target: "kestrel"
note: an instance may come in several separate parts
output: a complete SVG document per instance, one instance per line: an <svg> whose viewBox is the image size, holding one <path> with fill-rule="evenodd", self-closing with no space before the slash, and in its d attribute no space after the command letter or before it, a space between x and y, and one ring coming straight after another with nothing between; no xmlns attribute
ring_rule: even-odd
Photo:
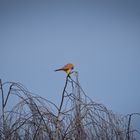
<svg viewBox="0 0 140 140"><path fill-rule="evenodd" d="M70 63L69 63L65 65L61 68L59 69L54 70L56 71L64 71L69 75L74 68L74 65Z"/></svg>

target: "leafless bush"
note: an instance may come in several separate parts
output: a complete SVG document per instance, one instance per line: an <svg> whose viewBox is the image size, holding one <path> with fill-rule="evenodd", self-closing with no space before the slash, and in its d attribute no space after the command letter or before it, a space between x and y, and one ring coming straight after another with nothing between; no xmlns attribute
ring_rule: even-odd
<svg viewBox="0 0 140 140"><path fill-rule="evenodd" d="M36 95L31 93L19 83L11 82L7 82L3 83L0 81L1 98L2 106L0 120L0 139L3 140L135 140L134 132L139 132L132 128L131 123L131 117L134 115L140 115L139 113L127 115L126 117L115 114L104 106L93 101L87 96L81 87L78 78L78 73L75 71L73 75L72 73L73 78L67 76L60 101L60 105L56 106L55 104L48 100ZM8 103L10 99L13 101L12 106L8 107ZM6 95L5 91L5 87L9 88Z"/></svg>

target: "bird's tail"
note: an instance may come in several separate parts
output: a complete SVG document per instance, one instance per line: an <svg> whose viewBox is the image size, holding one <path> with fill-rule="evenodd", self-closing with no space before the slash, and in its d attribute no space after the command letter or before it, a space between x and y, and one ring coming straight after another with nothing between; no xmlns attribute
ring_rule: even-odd
<svg viewBox="0 0 140 140"><path fill-rule="evenodd" d="M53 70L56 71L62 71L64 69L61 68L59 69Z"/></svg>

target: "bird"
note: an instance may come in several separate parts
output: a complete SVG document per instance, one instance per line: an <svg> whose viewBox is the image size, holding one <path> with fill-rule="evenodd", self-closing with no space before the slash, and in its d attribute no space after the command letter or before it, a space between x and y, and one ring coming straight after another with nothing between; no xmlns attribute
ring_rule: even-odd
<svg viewBox="0 0 140 140"><path fill-rule="evenodd" d="M74 69L74 65L71 63L69 63L65 65L61 68L54 70L57 71L63 71L67 73L67 75L70 75L72 70Z"/></svg>

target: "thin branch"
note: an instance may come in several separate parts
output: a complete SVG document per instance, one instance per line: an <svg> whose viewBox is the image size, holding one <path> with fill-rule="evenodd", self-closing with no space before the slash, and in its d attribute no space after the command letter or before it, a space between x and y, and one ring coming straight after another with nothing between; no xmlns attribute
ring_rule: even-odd
<svg viewBox="0 0 140 140"><path fill-rule="evenodd" d="M64 97L66 96L64 96L66 89L68 81L69 75L67 75L65 82L65 86L64 86L62 94L61 101L58 111L58 114L60 114L64 100Z"/></svg>

